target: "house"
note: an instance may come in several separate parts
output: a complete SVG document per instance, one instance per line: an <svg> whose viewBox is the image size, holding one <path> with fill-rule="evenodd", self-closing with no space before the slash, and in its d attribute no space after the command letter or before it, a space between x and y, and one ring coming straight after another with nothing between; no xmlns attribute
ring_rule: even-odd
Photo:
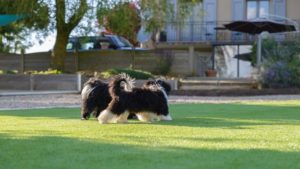
<svg viewBox="0 0 300 169"><path fill-rule="evenodd" d="M247 77L251 76L251 66L249 63L232 58L238 52L249 52L250 46L256 38L253 36L238 32L231 32L225 29L223 25L232 21L241 20L253 19L261 17L266 17L279 22L285 22L285 17L296 22L300 22L300 14L298 11L300 4L300 0L203 0L203 2L196 4L193 8L189 17L183 22L174 21L170 20L167 24L164 32L165 36L164 41L160 41L157 46L163 48L171 48L179 50L184 49L188 51L191 61L191 71L197 76L204 76L204 71L209 68L217 69L219 77ZM170 2L174 4L175 12L177 7L177 0L170 0ZM243 74L243 69L249 69L245 71Z"/></svg>

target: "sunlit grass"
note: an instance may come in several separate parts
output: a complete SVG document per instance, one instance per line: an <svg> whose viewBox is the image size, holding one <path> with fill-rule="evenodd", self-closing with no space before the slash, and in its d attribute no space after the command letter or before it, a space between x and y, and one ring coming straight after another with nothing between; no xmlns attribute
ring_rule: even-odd
<svg viewBox="0 0 300 169"><path fill-rule="evenodd" d="M300 101L255 102L232 104L178 104L170 106L171 111L174 121L168 122L143 123L131 119L128 124L117 124L99 125L95 119L84 121L79 121L79 109L46 109L30 110L0 111L0 168L100 168L131 169L170 168L174 169L203 168L207 169L214 168L230 169L235 168L248 169L259 168L273 169L281 168L300 169Z"/></svg>

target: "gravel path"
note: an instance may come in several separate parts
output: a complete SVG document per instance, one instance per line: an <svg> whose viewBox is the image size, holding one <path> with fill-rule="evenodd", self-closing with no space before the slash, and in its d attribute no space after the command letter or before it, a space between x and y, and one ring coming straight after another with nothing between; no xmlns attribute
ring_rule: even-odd
<svg viewBox="0 0 300 169"><path fill-rule="evenodd" d="M34 95L12 96L0 96L0 110L17 109L45 108L58 107L80 107L81 99L80 94L44 94L42 95ZM191 96L170 96L169 100L171 104L172 103L233 103L245 101L263 101L286 100L300 100L300 95L270 95L268 96L261 96L225 97Z"/></svg>

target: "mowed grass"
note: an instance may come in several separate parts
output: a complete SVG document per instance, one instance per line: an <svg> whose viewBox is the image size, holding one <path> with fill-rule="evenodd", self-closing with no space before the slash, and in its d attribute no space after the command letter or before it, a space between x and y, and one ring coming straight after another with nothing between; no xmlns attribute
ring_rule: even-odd
<svg viewBox="0 0 300 169"><path fill-rule="evenodd" d="M181 104L169 105L174 121L167 122L144 123L131 119L128 124L113 124L99 125L95 118L84 122L79 120L79 109L70 108L48 109L5 111L0 111L0 169L33 169L37 168L50 169L56 168L75 169L101 168L106 169L224 169L300 169L300 101L292 101L225 104Z"/></svg>

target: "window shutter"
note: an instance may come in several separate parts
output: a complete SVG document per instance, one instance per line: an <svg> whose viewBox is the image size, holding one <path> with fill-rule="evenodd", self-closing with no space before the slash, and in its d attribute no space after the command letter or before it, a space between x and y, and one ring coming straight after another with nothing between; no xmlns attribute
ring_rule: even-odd
<svg viewBox="0 0 300 169"><path fill-rule="evenodd" d="M286 22L284 21L286 20L279 17L275 17L277 16L286 17L286 0L273 0L273 15L274 15L276 16L271 18L279 22ZM284 39L285 38L283 34L276 34L275 37L275 39L280 41Z"/></svg>
<svg viewBox="0 0 300 169"><path fill-rule="evenodd" d="M232 0L232 21L243 20L245 19L246 9L245 4L245 0ZM243 39L243 35L239 32L232 32L232 35L231 36L233 40L239 40Z"/></svg>
<svg viewBox="0 0 300 169"><path fill-rule="evenodd" d="M232 0L232 19L233 21L240 20L244 20L245 18L246 9L245 6L245 0Z"/></svg>
<svg viewBox="0 0 300 169"><path fill-rule="evenodd" d="M282 17L286 17L286 0L273 0L273 15L282 16Z"/></svg>
<svg viewBox="0 0 300 169"><path fill-rule="evenodd" d="M215 34L215 30L217 18L217 0L204 0L203 6L204 8L204 27L204 39L207 40L211 40L215 39L216 35Z"/></svg>
<svg viewBox="0 0 300 169"><path fill-rule="evenodd" d="M170 20L169 19L167 24L166 22L166 38L168 42L175 41L177 40L177 26L178 26L176 22L177 21ZM174 11L175 14L177 11L177 0L169 0L169 1L174 7L173 11Z"/></svg>

